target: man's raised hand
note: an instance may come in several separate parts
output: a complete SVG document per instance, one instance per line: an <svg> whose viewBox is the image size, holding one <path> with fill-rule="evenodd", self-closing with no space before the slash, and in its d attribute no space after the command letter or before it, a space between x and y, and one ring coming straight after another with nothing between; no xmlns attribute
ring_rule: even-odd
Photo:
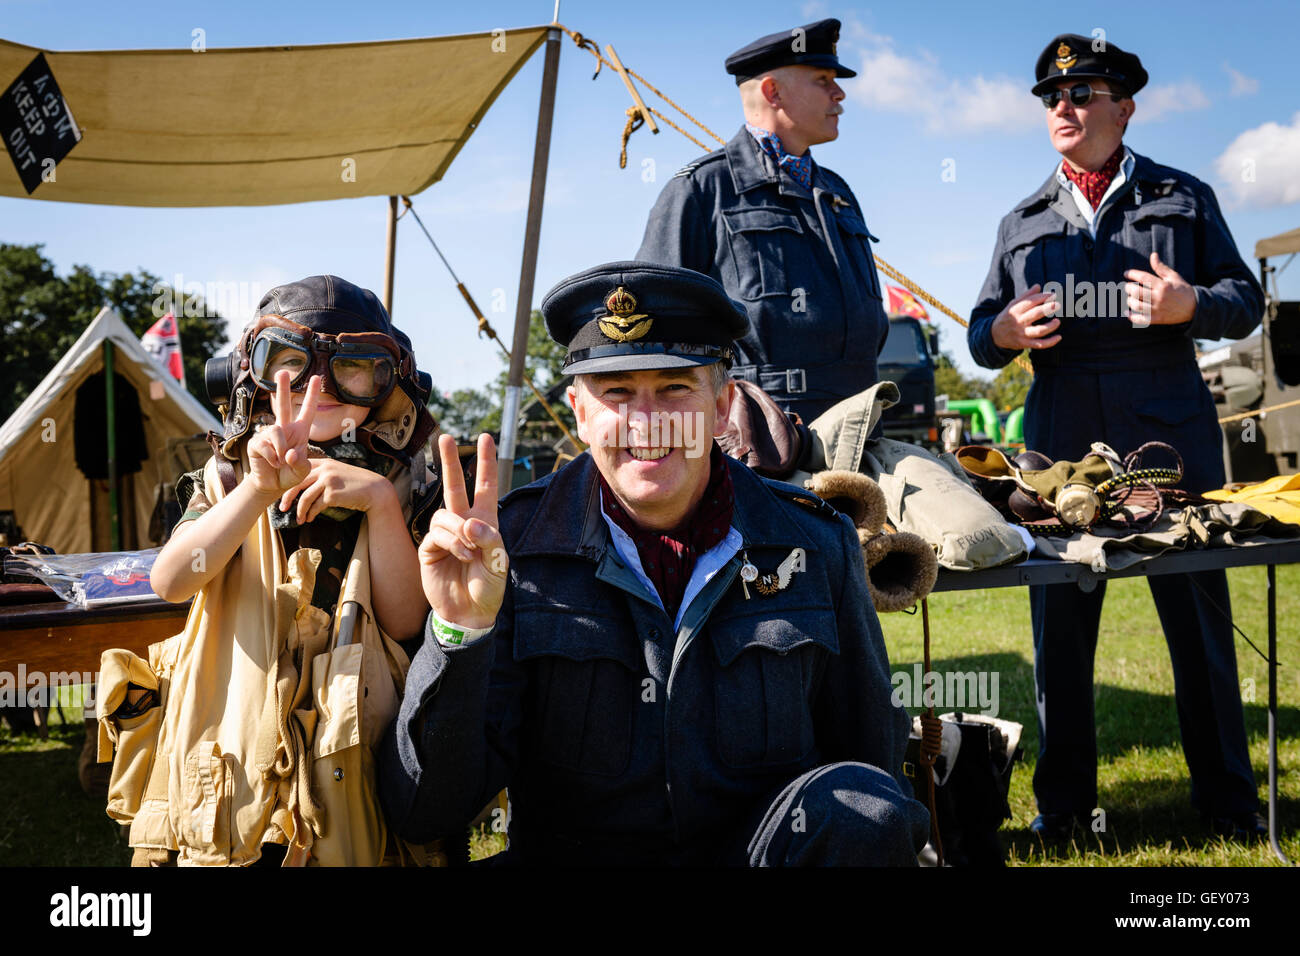
<svg viewBox="0 0 1300 956"><path fill-rule="evenodd" d="M1005 307L992 324L991 333L994 344L1001 348L1014 350L1029 349L1043 349L1055 346L1061 339L1060 335L1050 334L1061 325L1059 319L1051 318L1058 306L1054 293L1041 292L1039 284L1035 284ZM1046 318L1051 320L1040 325L1035 323Z"/></svg>
<svg viewBox="0 0 1300 956"><path fill-rule="evenodd" d="M492 627L503 600L509 562L498 529L497 502L497 465L494 441L488 434L479 435L476 483L473 508L469 504L455 440L444 433L438 443L442 472L444 507L435 513L419 550L422 585L429 604L443 621L468 628Z"/></svg>
<svg viewBox="0 0 1300 956"><path fill-rule="evenodd" d="M1154 325L1174 325L1189 322L1194 316L1197 304L1195 289L1177 272L1162 261L1158 253L1153 251L1150 256L1151 272L1135 269L1125 271L1128 314L1132 324L1138 328Z"/></svg>
<svg viewBox="0 0 1300 956"><path fill-rule="evenodd" d="M302 406L297 416L293 415L289 371L281 369L275 376L276 388L272 396L272 407L275 419L273 424L260 428L248 444L250 478L255 489L262 494L276 496L302 482L310 472L307 444L319 397L322 380L320 376L312 376L308 383Z"/></svg>

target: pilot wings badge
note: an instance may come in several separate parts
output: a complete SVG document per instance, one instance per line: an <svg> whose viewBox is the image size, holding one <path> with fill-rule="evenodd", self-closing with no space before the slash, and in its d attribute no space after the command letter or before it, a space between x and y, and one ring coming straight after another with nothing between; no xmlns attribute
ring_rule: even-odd
<svg viewBox="0 0 1300 956"><path fill-rule="evenodd" d="M604 304L610 314L598 318L599 329L606 337L618 342L628 342L643 338L649 331L654 320L645 314L635 314L637 303L635 297L620 286L606 297Z"/></svg>
<svg viewBox="0 0 1300 956"><path fill-rule="evenodd" d="M748 584L752 582L760 595L770 597L788 588L795 572L806 570L806 552L801 548L795 548L778 566L775 571L766 574L760 573L756 567L750 563L746 554L741 571L742 586L748 599Z"/></svg>

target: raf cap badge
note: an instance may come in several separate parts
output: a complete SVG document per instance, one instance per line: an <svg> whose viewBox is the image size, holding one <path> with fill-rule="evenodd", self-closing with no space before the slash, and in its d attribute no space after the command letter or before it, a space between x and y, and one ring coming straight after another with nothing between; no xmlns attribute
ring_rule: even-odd
<svg viewBox="0 0 1300 956"><path fill-rule="evenodd" d="M604 304L610 314L598 318L599 330L607 337L618 342L626 342L640 339L649 332L653 319L644 314L635 314L637 303L635 297L620 286L606 297Z"/></svg>
<svg viewBox="0 0 1300 956"><path fill-rule="evenodd" d="M1067 43L1060 43L1056 52L1056 66L1063 71L1073 67L1077 61L1077 56Z"/></svg>

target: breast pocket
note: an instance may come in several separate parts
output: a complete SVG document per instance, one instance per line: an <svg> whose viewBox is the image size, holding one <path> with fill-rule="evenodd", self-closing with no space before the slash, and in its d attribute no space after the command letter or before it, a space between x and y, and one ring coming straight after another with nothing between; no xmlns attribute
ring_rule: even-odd
<svg viewBox="0 0 1300 956"><path fill-rule="evenodd" d="M715 741L721 762L737 770L789 764L806 758L816 746L811 704L816 682L827 655L838 651L834 614L828 608L776 616L755 615L712 622L710 632L719 669L715 687Z"/></svg>
<svg viewBox="0 0 1300 956"><path fill-rule="evenodd" d="M1195 257L1195 240L1196 206L1184 197L1175 195L1150 200L1134 208L1128 215L1125 222L1125 246L1131 256L1125 268L1135 268L1151 272L1150 255L1153 250L1158 253L1162 261L1189 281L1194 281L1196 268Z"/></svg>
<svg viewBox="0 0 1300 956"><path fill-rule="evenodd" d="M868 229L862 219L853 212L845 211L836 216L842 245L850 256L854 257L861 265L864 283L868 293L878 299L882 299L882 288L875 265L872 244L879 241Z"/></svg>
<svg viewBox="0 0 1300 956"><path fill-rule="evenodd" d="M634 705L639 698L639 674L645 668L640 649L618 621L584 615L580 609L538 608L517 611L514 658L532 663L534 670L527 733L531 750L541 762L577 772L609 776L622 775L629 766Z"/></svg>
<svg viewBox="0 0 1300 956"><path fill-rule="evenodd" d="M800 219L791 211L778 207L752 207L723 210L730 238L733 258L737 273L737 288L741 297L747 299L790 294L788 273L791 263L790 245L800 241L804 230Z"/></svg>
<svg viewBox="0 0 1300 956"><path fill-rule="evenodd" d="M1006 245L1009 271L1017 296L1033 285L1045 286L1049 282L1056 282L1064 286L1067 280L1067 237L1068 225L1059 216L1042 214L1020 222L1007 236Z"/></svg>

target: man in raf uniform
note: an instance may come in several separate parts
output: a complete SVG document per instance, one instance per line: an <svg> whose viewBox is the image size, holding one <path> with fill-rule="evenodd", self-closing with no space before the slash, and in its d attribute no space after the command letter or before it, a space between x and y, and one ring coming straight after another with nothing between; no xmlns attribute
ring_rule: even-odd
<svg viewBox="0 0 1300 956"><path fill-rule="evenodd" d="M901 773L910 720L891 703L890 666L867 590L858 540L849 520L801 489L762 479L716 446L735 387L725 374L734 343L749 323L720 285L698 272L624 261L588 270L559 283L541 303L549 333L568 348L569 398L589 452L497 504L493 442L482 435L474 505L467 502L451 438L440 438L447 508L436 513L420 550L424 590L434 612L408 676L402 707L385 746L381 789L387 817L399 833L417 840L459 830L503 787L511 789L510 859L533 864L912 864L927 836L928 816Z"/></svg>
<svg viewBox="0 0 1300 956"><path fill-rule="evenodd" d="M968 339L972 354L983 367L1001 368L1027 348L1036 373L1025 404L1026 446L1054 459L1079 460L1100 440L1124 455L1153 439L1171 444L1184 458L1186 489L1199 493L1223 485L1222 442L1212 398L1198 371L1194 339L1243 338L1259 324L1263 309L1263 293L1241 258L1210 187L1184 172L1157 164L1122 145L1123 135L1147 76L1138 58L1111 44L1068 33L1052 40L1037 59L1034 93L1043 99L1052 146L1064 157L1044 184L1002 219L990 270L971 317ZM1170 652L1184 753L1192 779L1192 801L1215 830L1244 840L1265 832L1247 749L1231 624L1215 606L1230 612L1226 574L1220 570L1148 579ZM1105 584L1087 594L1071 584L1030 588L1040 740L1034 787L1040 814L1031 826L1045 836L1063 836L1076 820L1087 821L1097 802L1093 664Z"/></svg>
<svg viewBox="0 0 1300 956"><path fill-rule="evenodd" d="M842 178L813 161L808 147L836 139L844 92L835 79L856 76L836 59L840 21L828 19L759 39L726 58L726 71L736 77L747 123L726 146L684 167L666 185L650 215L638 259L682 266L714 277L746 308L752 328L737 344L740 361L731 374L758 384L784 408L810 421L839 401L877 382L877 358L889 329L871 247L876 238L868 230L858 201Z"/></svg>

